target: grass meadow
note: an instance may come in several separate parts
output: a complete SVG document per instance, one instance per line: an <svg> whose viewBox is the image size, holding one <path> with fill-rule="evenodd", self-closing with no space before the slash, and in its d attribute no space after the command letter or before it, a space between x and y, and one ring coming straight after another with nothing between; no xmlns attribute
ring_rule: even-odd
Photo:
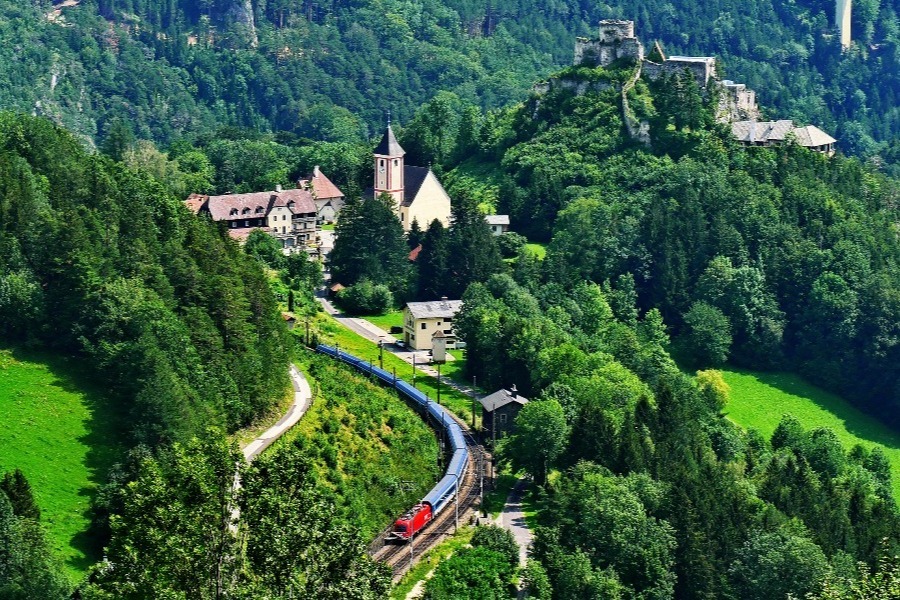
<svg viewBox="0 0 900 600"><path fill-rule="evenodd" d="M730 399L726 409L727 416L741 426L759 430L767 439L771 437L782 416L789 413L797 417L807 429L823 426L832 428L848 450L858 443L868 449L876 445L882 446L891 465L894 496L900 500L900 434L860 411L841 398L812 385L795 375L787 373L767 373L730 369L721 371L726 382L731 388Z"/></svg>
<svg viewBox="0 0 900 600"><path fill-rule="evenodd" d="M365 360L372 361L374 365L379 365L379 350L376 344L341 325L330 316L322 314L318 318L316 325L321 342L332 345L337 343L341 349ZM445 384L441 384L441 403L459 417L472 424L473 400ZM383 356L383 368L388 371L395 371L398 378L413 383L413 366L385 350ZM438 384L437 379L416 368L415 385L432 399L437 399ZM458 366L452 366L457 360L446 364L447 376L458 375ZM475 411L480 422L480 410Z"/></svg>
<svg viewBox="0 0 900 600"><path fill-rule="evenodd" d="M20 468L31 484L42 513L41 519L52 546L73 581L80 580L90 565L100 558L99 542L90 532L89 505L98 485L104 481L107 471L119 456L120 448L115 415L111 412L100 391L86 382L85 373L73 362L47 354L0 348L0 440L0 473Z"/></svg>

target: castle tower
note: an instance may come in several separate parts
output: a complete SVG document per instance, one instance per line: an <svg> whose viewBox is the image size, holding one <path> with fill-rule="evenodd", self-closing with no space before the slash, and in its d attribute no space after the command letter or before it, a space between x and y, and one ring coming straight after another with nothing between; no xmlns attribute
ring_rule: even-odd
<svg viewBox="0 0 900 600"><path fill-rule="evenodd" d="M841 44L843 49L849 48L852 40L851 33L852 0L836 0L836 14L835 23L839 32Z"/></svg>
<svg viewBox="0 0 900 600"><path fill-rule="evenodd" d="M387 128L382 139L374 151L374 193L376 197L383 193L388 193L393 197L398 207L404 202L404 159L405 151L398 142L392 130L390 122L388 122Z"/></svg>

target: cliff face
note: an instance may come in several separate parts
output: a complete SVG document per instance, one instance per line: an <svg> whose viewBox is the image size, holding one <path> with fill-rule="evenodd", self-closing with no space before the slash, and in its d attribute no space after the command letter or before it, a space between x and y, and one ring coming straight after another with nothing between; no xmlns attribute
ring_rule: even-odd
<svg viewBox="0 0 900 600"><path fill-rule="evenodd" d="M254 47L258 44L252 0L233 0L224 15L225 22L237 27L238 31L244 35L247 42Z"/></svg>

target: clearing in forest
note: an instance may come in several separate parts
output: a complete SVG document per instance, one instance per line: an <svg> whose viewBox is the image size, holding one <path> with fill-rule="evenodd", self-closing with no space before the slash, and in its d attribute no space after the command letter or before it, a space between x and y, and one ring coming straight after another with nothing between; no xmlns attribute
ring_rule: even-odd
<svg viewBox="0 0 900 600"><path fill-rule="evenodd" d="M812 385L795 375L787 373L766 373L732 369L722 370L723 377L731 389L730 398L726 411L729 418L744 427L751 427L760 431L765 438L770 439L782 416L789 413L797 417L807 430L820 426L831 428L848 451L856 444L869 448L880 444L891 464L892 482L895 498L900 498L900 434L875 419L865 414L841 398Z"/></svg>
<svg viewBox="0 0 900 600"><path fill-rule="evenodd" d="M90 522L89 505L98 485L103 482L111 465L118 457L119 447L114 418L99 391L90 388L74 362L46 354L14 349L0 349L0 441L0 473L19 468L29 480L42 513L41 521L47 531L50 543L73 580L80 580L90 565L101 557L99 544L89 531Z"/></svg>

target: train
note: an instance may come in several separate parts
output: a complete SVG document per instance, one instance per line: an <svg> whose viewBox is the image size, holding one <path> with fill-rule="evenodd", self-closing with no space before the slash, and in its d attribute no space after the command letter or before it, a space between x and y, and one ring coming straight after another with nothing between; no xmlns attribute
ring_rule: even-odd
<svg viewBox="0 0 900 600"><path fill-rule="evenodd" d="M436 426L439 425L449 444L448 453L450 457L444 475L422 500L395 521L388 539L407 542L432 521L450 504L456 499L469 462L469 450L461 427L443 407L429 398L422 392L405 381L371 363L331 346L320 344L316 348L317 352L333 357L355 368L365 374L373 376L386 385L394 389L430 417Z"/></svg>

